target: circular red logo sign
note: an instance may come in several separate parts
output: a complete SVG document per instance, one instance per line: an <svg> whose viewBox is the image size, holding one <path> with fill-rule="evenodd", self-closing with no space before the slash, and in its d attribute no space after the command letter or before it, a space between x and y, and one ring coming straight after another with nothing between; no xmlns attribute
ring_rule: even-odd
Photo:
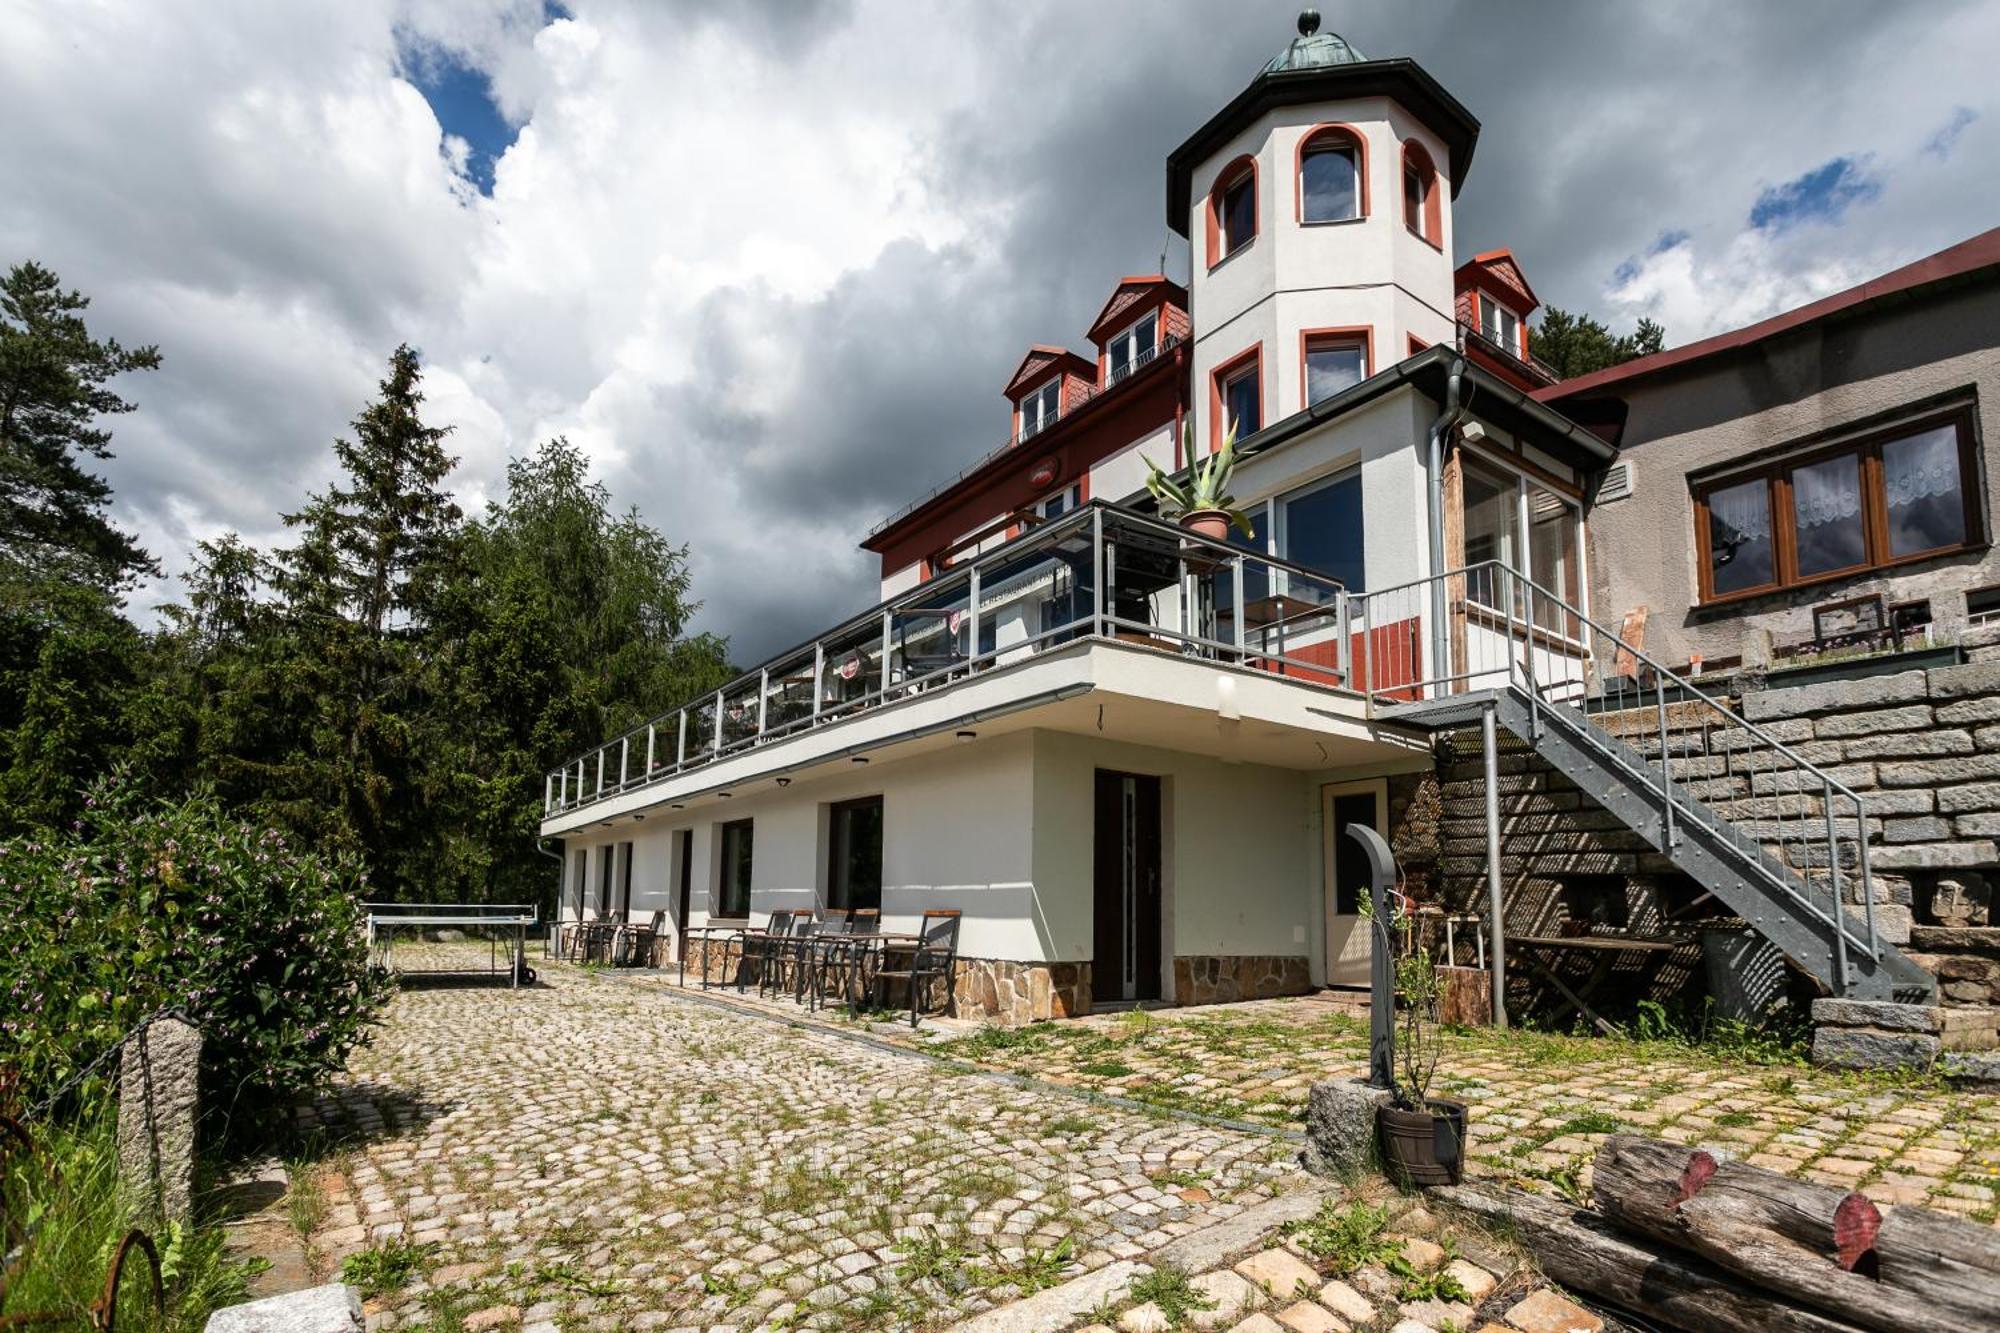
<svg viewBox="0 0 2000 1333"><path fill-rule="evenodd" d="M1038 462L1030 474L1030 483L1038 488L1047 487L1054 483L1059 473L1059 462L1055 457L1049 457Z"/></svg>

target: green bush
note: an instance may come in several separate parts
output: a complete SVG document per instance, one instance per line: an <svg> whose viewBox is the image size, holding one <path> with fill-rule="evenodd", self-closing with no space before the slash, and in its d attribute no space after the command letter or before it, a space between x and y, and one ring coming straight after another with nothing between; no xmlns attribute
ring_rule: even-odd
<svg viewBox="0 0 2000 1333"><path fill-rule="evenodd" d="M386 981L369 969L360 905L365 877L351 860L299 851L276 832L229 817L211 796L161 803L114 777L91 790L81 816L63 836L27 835L0 842L0 1063L20 1082L15 1094L30 1104L80 1070L151 1012L173 1004L185 1009L204 1033L204 1075L210 1103L225 1113L278 1108L335 1072L368 1031L386 993Z"/></svg>

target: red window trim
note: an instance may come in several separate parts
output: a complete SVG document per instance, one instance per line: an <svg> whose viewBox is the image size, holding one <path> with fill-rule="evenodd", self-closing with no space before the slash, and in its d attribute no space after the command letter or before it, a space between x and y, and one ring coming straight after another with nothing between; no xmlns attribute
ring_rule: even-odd
<svg viewBox="0 0 2000 1333"><path fill-rule="evenodd" d="M1259 400L1259 430L1266 424L1268 397L1265 391L1262 357L1262 345L1261 341L1215 367L1210 373L1210 433L1208 438L1209 454L1218 449L1225 433L1223 395L1225 382L1236 377L1245 366L1253 366L1257 377Z"/></svg>
<svg viewBox="0 0 2000 1333"><path fill-rule="evenodd" d="M1722 606L1793 589L1818 587L1990 545L1984 526L1983 473L1979 465L1971 406L1958 406L1901 421L1819 448L1796 452L1753 468L1689 482L1696 537L1698 606ZM1882 445L1944 425L1956 427L1959 450L1961 497L1965 515L1965 538L1962 542L1898 556L1890 554L1881 455ZM1851 567L1804 576L1798 575L1794 505L1790 475L1795 469L1849 454L1859 457L1865 560ZM1718 594L1714 591L1708 501L1712 494L1758 480L1764 481L1772 528L1773 579L1753 587Z"/></svg>
<svg viewBox="0 0 2000 1333"><path fill-rule="evenodd" d="M1373 375L1377 368L1374 345L1374 329L1372 325L1310 328L1301 330L1299 343L1300 389L1300 410L1310 406L1307 357L1314 343L1360 343L1364 354L1363 380Z"/></svg>
<svg viewBox="0 0 2000 1333"><path fill-rule="evenodd" d="M1298 140L1293 177L1295 201L1295 222L1303 226L1327 226L1368 220L1371 213L1367 145L1366 137L1351 125L1329 122L1313 126ZM1317 141L1343 141L1354 150L1359 189L1358 214L1354 219L1330 219L1308 222L1303 215L1303 165L1305 157Z"/></svg>
<svg viewBox="0 0 2000 1333"><path fill-rule="evenodd" d="M1225 260L1247 248L1261 232L1259 169L1255 155L1245 154L1233 160L1218 173L1209 193L1206 210L1206 245L1207 267L1211 270ZM1239 181L1246 170L1249 175L1252 207L1252 228L1250 237L1225 254L1222 249L1221 220L1221 203L1225 190Z"/></svg>
<svg viewBox="0 0 2000 1333"><path fill-rule="evenodd" d="M1406 191L1401 201L1404 224L1408 230L1442 253L1440 182L1434 161L1425 147L1413 138L1402 144L1402 171L1398 179L1399 188L1403 187L1412 165L1418 169L1424 188L1422 207L1422 228L1410 225Z"/></svg>

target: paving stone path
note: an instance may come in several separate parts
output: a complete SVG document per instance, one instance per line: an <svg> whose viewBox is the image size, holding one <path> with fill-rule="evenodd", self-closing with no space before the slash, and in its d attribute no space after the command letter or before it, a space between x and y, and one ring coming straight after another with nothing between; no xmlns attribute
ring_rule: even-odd
<svg viewBox="0 0 2000 1333"><path fill-rule="evenodd" d="M355 1055L343 1084L300 1117L328 1146L319 1179L327 1207L310 1243L326 1270L373 1281L372 1328L694 1329L931 1327L1118 1261L1136 1259L1300 1181L1292 1142L1078 1101L869 1047L829 1031L794 1029L629 982L555 966L532 989L411 989L398 996L375 1043Z"/></svg>

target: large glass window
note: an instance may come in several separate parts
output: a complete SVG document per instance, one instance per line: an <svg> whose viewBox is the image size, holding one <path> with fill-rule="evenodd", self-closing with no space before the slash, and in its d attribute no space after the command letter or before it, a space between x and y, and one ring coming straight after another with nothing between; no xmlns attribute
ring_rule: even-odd
<svg viewBox="0 0 2000 1333"><path fill-rule="evenodd" d="M1219 213L1222 255L1226 257L1249 243L1256 233L1255 172L1247 169L1222 188Z"/></svg>
<svg viewBox="0 0 2000 1333"><path fill-rule="evenodd" d="M1307 406L1324 400L1364 380L1369 372L1366 341L1358 337L1321 335L1308 338L1305 345L1304 362Z"/></svg>
<svg viewBox="0 0 2000 1333"><path fill-rule="evenodd" d="M1300 171L1300 198L1301 220L1307 223L1346 221L1361 217L1360 176L1355 145L1333 132L1329 132L1307 144L1301 158Z"/></svg>
<svg viewBox="0 0 2000 1333"><path fill-rule="evenodd" d="M1827 579L1962 547L1978 537L1979 498L1965 482L1973 475L1969 414L1961 412L1948 419L1884 432L1874 437L1695 488L1694 496L1703 575L1702 597L1709 599Z"/></svg>
<svg viewBox="0 0 2000 1333"><path fill-rule="evenodd" d="M611 908L611 897L614 869L615 845L607 844L602 848L596 896L596 913L600 918L609 915Z"/></svg>
<svg viewBox="0 0 2000 1333"><path fill-rule="evenodd" d="M1522 341L1520 317L1512 310L1500 304L1488 295L1481 293L1478 298L1481 312L1481 333L1489 341L1496 344L1510 354L1518 357L1524 354L1525 347Z"/></svg>
<svg viewBox="0 0 2000 1333"><path fill-rule="evenodd" d="M720 830L720 857L717 902L717 914L726 918L741 918L749 915L751 899L754 820L746 819L724 823Z"/></svg>
<svg viewBox="0 0 2000 1333"><path fill-rule="evenodd" d="M1239 442L1261 429L1261 366L1255 358L1249 364L1228 373L1221 383L1222 430L1226 432L1233 426L1235 439ZM1214 443L1218 448L1222 440L1218 438Z"/></svg>
<svg viewBox="0 0 2000 1333"><path fill-rule="evenodd" d="M1277 555L1292 562L1330 575L1354 594L1365 591L1362 495L1359 469L1290 493L1278 499ZM1294 592L1302 595L1308 590L1301 588Z"/></svg>
<svg viewBox="0 0 2000 1333"><path fill-rule="evenodd" d="M1582 607L1578 561L1579 509L1563 496L1530 484L1528 489L1530 578L1533 583L1574 607ZM1543 628L1573 635L1580 633L1580 624L1566 623L1569 619L1556 605L1537 600L1535 622Z"/></svg>
<svg viewBox="0 0 2000 1333"><path fill-rule="evenodd" d="M834 804L829 809L828 907L839 910L880 909L883 847L883 797L873 796Z"/></svg>
<svg viewBox="0 0 2000 1333"><path fill-rule="evenodd" d="M1157 346L1158 314L1149 314L1107 343L1107 360L1108 382L1116 383L1138 366L1149 361Z"/></svg>
<svg viewBox="0 0 2000 1333"><path fill-rule="evenodd" d="M1055 422L1059 414L1060 390L1060 375L1020 400L1021 423L1018 437L1024 440Z"/></svg>
<svg viewBox="0 0 2000 1333"><path fill-rule="evenodd" d="M1470 464L1463 469L1463 496L1465 563L1468 567L1491 561L1516 569L1522 568L1520 559L1518 482L1513 477Z"/></svg>

